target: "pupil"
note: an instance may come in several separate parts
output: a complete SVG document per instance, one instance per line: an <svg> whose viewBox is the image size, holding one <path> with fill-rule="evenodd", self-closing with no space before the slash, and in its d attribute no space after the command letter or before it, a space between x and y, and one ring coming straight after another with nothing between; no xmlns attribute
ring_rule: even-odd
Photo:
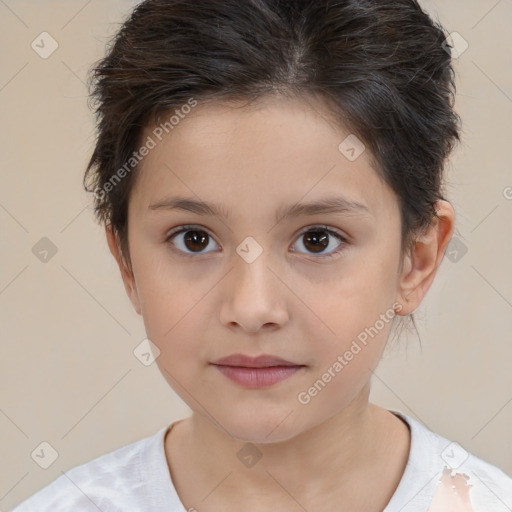
<svg viewBox="0 0 512 512"><path fill-rule="evenodd" d="M206 241L208 236L205 232L199 231L188 231L185 235L185 243L188 249L194 251L197 247L190 246L189 243L194 244L205 244L198 248L199 251L203 249L208 245Z"/></svg>
<svg viewBox="0 0 512 512"><path fill-rule="evenodd" d="M319 231L310 231L305 235L307 242L305 243L306 247L308 243L313 242L313 247L312 252L320 252L328 246L328 236L325 232ZM308 250L310 249L308 246Z"/></svg>

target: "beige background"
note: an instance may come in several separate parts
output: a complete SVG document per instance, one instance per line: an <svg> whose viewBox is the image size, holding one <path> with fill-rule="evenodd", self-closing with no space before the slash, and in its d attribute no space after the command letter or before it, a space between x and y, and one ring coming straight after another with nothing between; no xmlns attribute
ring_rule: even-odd
<svg viewBox="0 0 512 512"><path fill-rule="evenodd" d="M155 365L144 367L132 352L145 336L142 320L132 309L101 229L94 221L90 208L91 198L82 189L81 179L93 144L93 117L87 106L84 81L89 65L103 55L105 44L135 3L127 0L53 1L1 0L0 7L1 32L0 100L2 116L0 143L0 219L2 242L0 253L0 375L0 510L7 510L76 465L148 435L190 411L162 379ZM458 96L456 107L464 121L463 142L456 150L448 166L448 193L457 213L458 261L445 258L434 286L416 315L422 344L414 333L389 349L374 375L372 401L414 416L436 432L458 442L468 450L512 473L512 273L509 266L512 259L512 55L512 2L505 0L449 0L421 2L451 32L458 31L470 46L456 61ZM40 468L30 456L42 441L50 442L60 456L47 470ZM42 59L30 46L41 31L48 31L60 46L48 59ZM31 250L42 237L48 237L58 250L45 264ZM456 246L449 246L454 260Z"/></svg>

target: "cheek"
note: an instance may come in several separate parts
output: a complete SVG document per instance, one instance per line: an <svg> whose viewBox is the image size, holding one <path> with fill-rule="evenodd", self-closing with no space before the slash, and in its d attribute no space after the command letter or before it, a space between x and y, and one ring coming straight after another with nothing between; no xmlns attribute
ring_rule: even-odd
<svg viewBox="0 0 512 512"><path fill-rule="evenodd" d="M348 317L345 322L341 321L337 324L337 335L335 339L328 337L318 340L315 352L316 361L312 371L302 387L297 394L296 400L304 414L320 417L327 410L333 412L347 407L357 396L369 381L372 374L379 362L392 326L394 316L392 312L383 320L379 319L371 325L360 327L365 324Z"/></svg>
<svg viewBox="0 0 512 512"><path fill-rule="evenodd" d="M150 257L149 249L145 254L141 253L134 257L134 262L137 290L143 319L148 337L158 345L171 336L190 307L187 298L180 281L173 271L172 266L161 261L161 259Z"/></svg>
<svg viewBox="0 0 512 512"><path fill-rule="evenodd" d="M343 266L337 276L328 283L310 283L301 290L301 296L308 298L306 302L314 314L308 314L302 327L310 339L315 339L315 358L319 375L329 370L336 375L336 382L359 380L366 377L377 365L392 328L395 315L393 305L395 301L396 283L393 271L398 256L388 247L387 257L383 258L384 251L368 254L357 255ZM338 356L344 356L341 363L343 370L331 368L336 363Z"/></svg>
<svg viewBox="0 0 512 512"><path fill-rule="evenodd" d="M138 277L138 290L141 303L142 315L147 336L160 350L160 355L157 360L158 365L174 376L180 381L180 375L186 375L190 376L198 370L202 361L207 359L206 348L204 344L204 337L205 326L200 319L207 319L212 315L205 310L208 304L208 291L213 284L203 282L191 283L189 278L168 262L159 265L156 261L141 268Z"/></svg>
<svg viewBox="0 0 512 512"><path fill-rule="evenodd" d="M148 337L157 344L161 345L160 350L164 351L172 349L174 345L190 347L192 343L186 338L191 336L191 323L194 319L198 324L198 315L202 315L199 301L178 284L165 286L162 282L148 282L141 289L142 301L142 314Z"/></svg>
<svg viewBox="0 0 512 512"><path fill-rule="evenodd" d="M304 297L304 301L316 315L318 327L322 329L322 333L331 334L334 340L338 338L345 339L354 337L366 327L370 327L379 319L381 314L389 313L392 308L396 295L396 278L393 272L397 263L392 257L387 261L373 255L361 254L356 255L344 264L325 281L308 282L300 291L300 296ZM310 318L316 318L313 314Z"/></svg>

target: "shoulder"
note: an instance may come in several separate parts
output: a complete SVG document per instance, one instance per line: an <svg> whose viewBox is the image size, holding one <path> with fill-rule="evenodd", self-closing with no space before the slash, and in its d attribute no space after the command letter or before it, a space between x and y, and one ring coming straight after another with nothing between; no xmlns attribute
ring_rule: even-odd
<svg viewBox="0 0 512 512"><path fill-rule="evenodd" d="M139 440L80 465L74 467L67 471L14 508L12 512L61 512L68 511L81 512L98 511L109 512L129 510L139 510L137 503L145 484L147 477L144 465L144 455L155 446L163 436L165 429L161 429L157 433Z"/></svg>
<svg viewBox="0 0 512 512"><path fill-rule="evenodd" d="M457 444L451 444L462 450L461 461L464 456L468 456L455 471L459 474L464 475L476 511L483 510L487 512L503 512L512 510L512 478L499 468L493 465L471 453L467 452ZM450 483L454 482L454 477L445 469L441 480L444 479ZM452 451L456 454L456 449Z"/></svg>
<svg viewBox="0 0 512 512"><path fill-rule="evenodd" d="M509 512L512 508L512 479L504 471L464 449L460 444L433 432L420 422L404 414L392 411L405 419L411 429L411 446L409 462L406 470L418 480L417 485L425 485L425 491L432 495L433 503L442 499L451 499L452 495L463 502L469 502L473 508L468 510L491 512Z"/></svg>

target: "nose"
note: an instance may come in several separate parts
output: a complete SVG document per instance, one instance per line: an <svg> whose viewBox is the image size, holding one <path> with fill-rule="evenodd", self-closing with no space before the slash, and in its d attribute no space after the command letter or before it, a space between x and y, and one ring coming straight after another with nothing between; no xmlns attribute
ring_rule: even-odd
<svg viewBox="0 0 512 512"><path fill-rule="evenodd" d="M224 280L223 301L220 313L220 319L223 324L229 327L238 326L248 332L257 332L263 329L274 330L285 324L289 317L286 300L286 287L276 275L276 271L270 265L265 250L255 261L248 263L242 258L236 255L233 269Z"/></svg>

